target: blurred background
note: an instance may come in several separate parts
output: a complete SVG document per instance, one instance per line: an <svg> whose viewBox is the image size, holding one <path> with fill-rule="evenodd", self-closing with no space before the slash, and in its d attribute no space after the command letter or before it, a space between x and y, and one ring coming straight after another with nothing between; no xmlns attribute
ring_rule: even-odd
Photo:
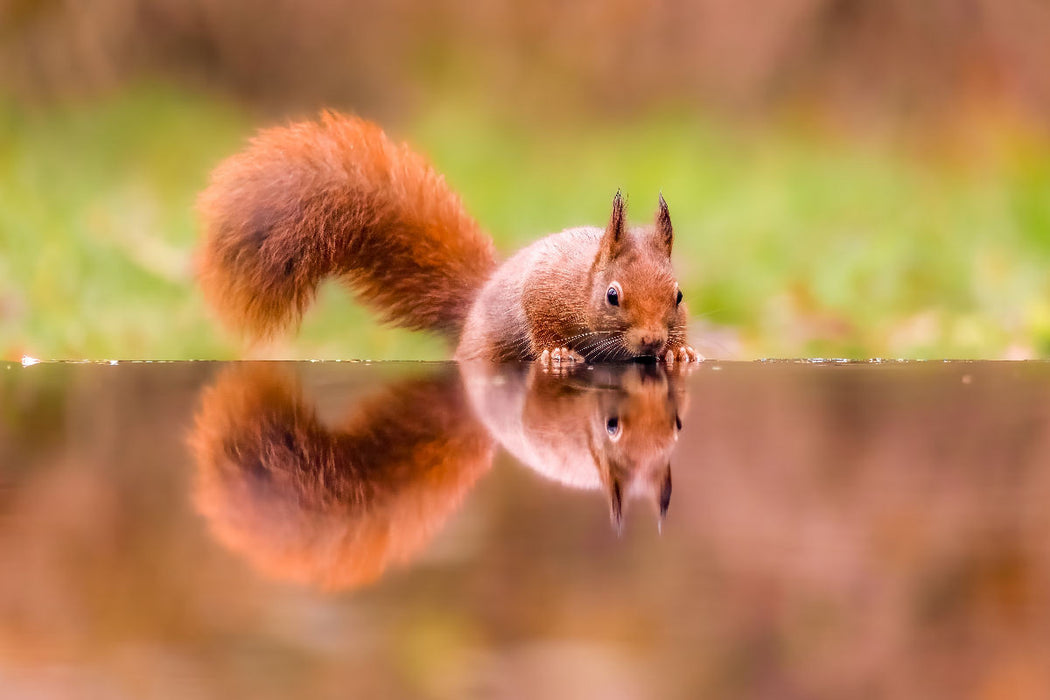
<svg viewBox="0 0 1050 700"><path fill-rule="evenodd" d="M1050 3L1039 0L770 0L745 4L727 0L468 2L253 0L0 0L0 358L226 358L238 356L440 358L448 351L431 338L381 329L334 285L326 287L298 337L250 350L213 323L193 283L194 200L214 165L238 149L255 129L333 107L371 117L430 156L505 254L549 231L605 220L612 192L623 186L635 221L647 221L662 190L676 222L676 261L702 352L712 357L831 356L1050 358Z"/></svg>

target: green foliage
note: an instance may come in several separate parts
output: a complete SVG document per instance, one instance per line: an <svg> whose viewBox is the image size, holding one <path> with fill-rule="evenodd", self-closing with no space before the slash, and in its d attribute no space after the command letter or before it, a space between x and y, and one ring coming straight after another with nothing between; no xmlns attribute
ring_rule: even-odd
<svg viewBox="0 0 1050 700"><path fill-rule="evenodd" d="M469 110L438 110L393 130L427 152L506 253L543 234L573 225L603 223L615 188L628 192L631 219L648 221L662 189L676 225L676 264L706 355L787 356L996 357L1050 353L1050 155L1044 146L1003 138L992 157L960 164L912 157L903 149L833 139L786 126L747 131L682 115L655 116L642 123L530 128L486 119ZM23 353L46 358L230 358L246 352L211 321L192 280L192 255L197 235L192 203L215 163L241 146L256 124L247 114L216 100L154 88L141 88L103 101L35 112L0 100L0 356L15 360ZM449 352L433 338L380 328L335 285L328 285L299 335L252 352L287 357L441 358Z"/></svg>

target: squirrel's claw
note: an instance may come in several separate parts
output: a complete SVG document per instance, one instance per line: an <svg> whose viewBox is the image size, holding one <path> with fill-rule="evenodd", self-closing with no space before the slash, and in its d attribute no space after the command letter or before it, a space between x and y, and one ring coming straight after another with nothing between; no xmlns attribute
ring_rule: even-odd
<svg viewBox="0 0 1050 700"><path fill-rule="evenodd" d="M545 370L552 369L557 373L566 372L569 368L573 368L577 363L582 364L586 361L582 355L567 347L558 347L551 349L545 349L541 354L539 358L540 363L544 366Z"/></svg>
<svg viewBox="0 0 1050 700"><path fill-rule="evenodd" d="M691 346L687 345L679 349L679 359L682 361L696 362L703 361L705 358Z"/></svg>
<svg viewBox="0 0 1050 700"><path fill-rule="evenodd" d="M694 362L703 361L704 357L691 346L684 345L676 349L669 349L665 354L663 359L669 365L673 365L676 360L682 362Z"/></svg>

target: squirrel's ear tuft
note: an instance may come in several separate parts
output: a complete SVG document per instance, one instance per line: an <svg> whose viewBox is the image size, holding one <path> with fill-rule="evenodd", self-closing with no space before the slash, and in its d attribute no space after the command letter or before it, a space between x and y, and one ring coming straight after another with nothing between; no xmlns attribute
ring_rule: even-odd
<svg viewBox="0 0 1050 700"><path fill-rule="evenodd" d="M668 255L671 253L673 242L673 230L667 204L661 192L659 198L659 204L655 219L655 231L654 235L657 242L660 246L665 247Z"/></svg>
<svg viewBox="0 0 1050 700"><path fill-rule="evenodd" d="M625 210L626 206L622 191L618 189L613 199L611 216L603 238L603 252L608 258L612 258L620 253L626 241Z"/></svg>

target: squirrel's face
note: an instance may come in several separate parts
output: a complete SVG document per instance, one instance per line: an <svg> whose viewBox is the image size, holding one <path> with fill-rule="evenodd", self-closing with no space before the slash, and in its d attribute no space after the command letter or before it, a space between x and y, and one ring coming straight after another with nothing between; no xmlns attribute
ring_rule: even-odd
<svg viewBox="0 0 1050 700"><path fill-rule="evenodd" d="M593 272L590 304L591 328L609 333L602 347L595 353L595 359L612 360L661 355L672 341L684 337L687 317L680 290L671 263L673 232L666 203L661 195L654 225L646 228L626 228L625 223L625 207L621 192L616 192L611 218L603 236Z"/></svg>

